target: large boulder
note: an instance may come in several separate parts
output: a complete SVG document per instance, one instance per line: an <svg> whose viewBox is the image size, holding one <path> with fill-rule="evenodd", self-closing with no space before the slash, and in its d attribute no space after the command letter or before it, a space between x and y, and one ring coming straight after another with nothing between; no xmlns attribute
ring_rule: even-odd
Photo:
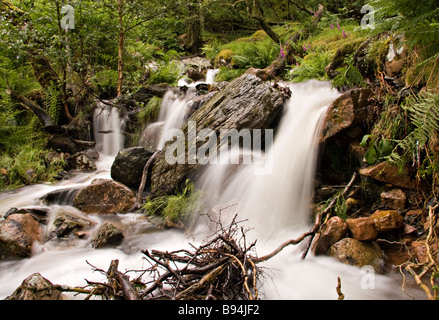
<svg viewBox="0 0 439 320"><path fill-rule="evenodd" d="M151 156L153 154L149 151L148 151L142 147L132 147L119 151L112 165L111 170L111 178L131 188L138 189L141 179L143 171L145 164Z"/></svg>
<svg viewBox="0 0 439 320"><path fill-rule="evenodd" d="M62 300L62 291L57 288L50 281L45 278L39 273L34 273L25 279L19 287L9 296L4 300Z"/></svg>
<svg viewBox="0 0 439 320"><path fill-rule="evenodd" d="M8 216L0 226L0 256L7 256L23 258L31 256L34 243L41 240L42 234L40 224L33 218L31 214L25 213L27 214L13 214Z"/></svg>
<svg viewBox="0 0 439 320"><path fill-rule="evenodd" d="M350 238L344 238L331 246L328 251L328 255L334 258L343 263L351 265L360 267L368 265L372 266L377 271L381 271L384 262L383 258L383 254L379 246L376 242L372 241L360 241L356 239Z"/></svg>
<svg viewBox="0 0 439 320"><path fill-rule="evenodd" d="M91 184L79 190L74 199L73 206L85 213L90 214L106 214L125 213L134 208L136 201L135 193L129 188L122 184L110 179L94 179Z"/></svg>
<svg viewBox="0 0 439 320"><path fill-rule="evenodd" d="M288 97L287 93L274 87L269 83L262 80L251 74L244 74L231 82L221 91L217 93L200 107L188 120L196 124L196 149L206 143L207 139L213 137L199 137L200 130L209 129L219 137L220 130L262 129L262 133L272 125ZM193 159L187 159L184 164L174 164L168 163L166 155L168 145L175 143L176 139L167 144L158 154L152 170L151 181L151 190L153 197L175 192L178 186L182 184L186 178L195 177L199 174L202 165ZM184 137L188 137L188 124L182 130ZM184 143L184 154L188 155L189 143ZM213 147L219 149L219 142Z"/></svg>

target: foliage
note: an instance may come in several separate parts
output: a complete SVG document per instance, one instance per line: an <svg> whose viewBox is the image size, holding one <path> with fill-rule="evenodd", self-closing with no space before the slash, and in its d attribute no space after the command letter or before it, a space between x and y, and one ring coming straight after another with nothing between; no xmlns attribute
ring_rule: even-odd
<svg viewBox="0 0 439 320"><path fill-rule="evenodd" d="M226 81L230 81L240 76L245 73L246 69L230 69L227 67L220 67L219 70L218 74L216 75L215 80L218 82Z"/></svg>
<svg viewBox="0 0 439 320"><path fill-rule="evenodd" d="M187 180L184 189L179 193L175 195L169 195L156 198L147 202L143 208L147 213L149 215L158 215L174 223L180 222L187 222L191 215L192 214L200 209L201 203L201 194L199 190L196 190L194 184Z"/></svg>
<svg viewBox="0 0 439 320"><path fill-rule="evenodd" d="M347 87L363 87L366 85L362 75L358 68L353 65L353 60L351 56L345 58L344 62L345 62L346 66L336 69L338 73L332 81L332 85L336 88L339 89Z"/></svg>
<svg viewBox="0 0 439 320"><path fill-rule="evenodd" d="M397 145L397 147L399 154L395 152L392 153L392 160L400 164L404 164L415 159L420 158L422 150L427 150L427 156L433 152L428 152L428 145L429 139L433 137L439 129L439 93L435 93L430 91L423 92L425 93L409 96L401 107L408 112L410 120L413 126L413 130L404 137Z"/></svg>
<svg viewBox="0 0 439 320"><path fill-rule="evenodd" d="M326 66L330 63L330 59L329 54L322 52L314 52L307 55L303 58L297 57L298 65L292 68L288 75L286 77L287 80L295 82L300 82L312 79L322 80L326 80L328 79L327 75L325 71Z"/></svg>
<svg viewBox="0 0 439 320"><path fill-rule="evenodd" d="M162 99L154 96L150 99L146 105L142 106L141 110L137 113L137 118L141 124L147 124L156 121L158 117L160 111Z"/></svg>
<svg viewBox="0 0 439 320"><path fill-rule="evenodd" d="M172 85L176 85L178 81L181 77L183 75L184 71L181 65L176 61L172 61L166 62L164 61L159 63L157 69L153 70L149 80L149 84L157 84L166 83Z"/></svg>

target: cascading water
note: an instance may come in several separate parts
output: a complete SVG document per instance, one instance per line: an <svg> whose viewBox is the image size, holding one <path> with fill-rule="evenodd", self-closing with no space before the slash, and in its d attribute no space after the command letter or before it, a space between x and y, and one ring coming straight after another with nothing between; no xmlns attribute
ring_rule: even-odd
<svg viewBox="0 0 439 320"><path fill-rule="evenodd" d="M267 171L267 175L255 175L254 165L243 166L230 171L227 165L212 165L203 177L204 193L217 203L237 200L237 206L232 206L233 213L239 213L240 220L246 218L247 227L254 228L254 234L248 235L258 240L256 247L259 257L270 252L282 242L295 237L308 229L309 205L312 186L319 123L331 101L339 94L331 90L328 84L312 81L308 83L292 86L292 99L287 105L272 147L263 157ZM132 213L111 217L127 225L126 236L122 244L116 248L95 250L91 247L90 240L81 239L50 241L37 245L34 253L30 258L9 261L0 259L0 298L4 298L12 293L26 277L35 272L40 273L54 283L75 286L86 285L85 279L92 281L105 281L105 277L93 271L88 263L105 270L113 259L120 259L119 270L143 268L141 249L176 250L190 248L211 234L198 235L199 239L189 239L180 231L164 230L151 232L151 225L141 215ZM337 277L341 277L343 292L347 299L402 299L407 297L401 290L399 282L388 276L374 275L374 289L362 288L363 274L360 269L339 263L330 258L309 255L304 261L300 259L301 251L299 247L289 247L263 264L266 271L259 297L267 299L336 299ZM29 186L13 192L0 193L0 216L12 207L39 206L49 209L51 217L59 210L77 210L73 207L56 205L47 206L38 199L46 193L64 188L79 187L89 184L94 178L108 175L108 168L91 174L82 174L70 180L64 181L52 186L46 185ZM121 125L113 109L104 108L96 114L94 126L96 130L97 146L102 155L114 156L122 145L120 131ZM89 214L88 218L94 219L98 224L107 218ZM50 228L50 221L45 228Z"/></svg>
<svg viewBox="0 0 439 320"><path fill-rule="evenodd" d="M108 161L102 161L100 162L111 166L112 161L117 154L124 146L124 138L122 133L124 125L119 116L119 111L117 108L105 103L101 101L97 101L97 106L94 112L94 134L96 145L96 150L100 153L101 157Z"/></svg>

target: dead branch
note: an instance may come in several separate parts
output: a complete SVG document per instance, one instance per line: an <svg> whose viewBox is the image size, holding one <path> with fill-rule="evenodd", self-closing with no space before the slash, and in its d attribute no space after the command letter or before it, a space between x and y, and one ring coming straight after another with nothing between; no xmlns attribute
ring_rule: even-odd
<svg viewBox="0 0 439 320"><path fill-rule="evenodd" d="M153 155L149 158L144 167L142 174L141 182L139 187L137 197L137 201L138 205L141 205L142 201L143 193L145 186L148 174L150 168L154 162L159 152L158 150L156 151L155 151Z"/></svg>

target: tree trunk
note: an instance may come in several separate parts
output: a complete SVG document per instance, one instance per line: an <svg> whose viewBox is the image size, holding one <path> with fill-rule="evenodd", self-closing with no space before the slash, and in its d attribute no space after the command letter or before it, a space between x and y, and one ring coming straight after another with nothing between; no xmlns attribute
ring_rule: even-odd
<svg viewBox="0 0 439 320"><path fill-rule="evenodd" d="M191 53L195 54L199 53L202 44L201 33L202 25L201 23L200 10L197 5L191 4L189 6L189 17L187 20L187 28L186 39L184 44L184 48Z"/></svg>
<svg viewBox="0 0 439 320"><path fill-rule="evenodd" d="M123 60L124 38L124 32L125 34L123 23L123 7L124 5L123 0L118 0L118 6L119 28L119 35L118 56L118 75L117 92L117 96L122 95L123 77Z"/></svg>

